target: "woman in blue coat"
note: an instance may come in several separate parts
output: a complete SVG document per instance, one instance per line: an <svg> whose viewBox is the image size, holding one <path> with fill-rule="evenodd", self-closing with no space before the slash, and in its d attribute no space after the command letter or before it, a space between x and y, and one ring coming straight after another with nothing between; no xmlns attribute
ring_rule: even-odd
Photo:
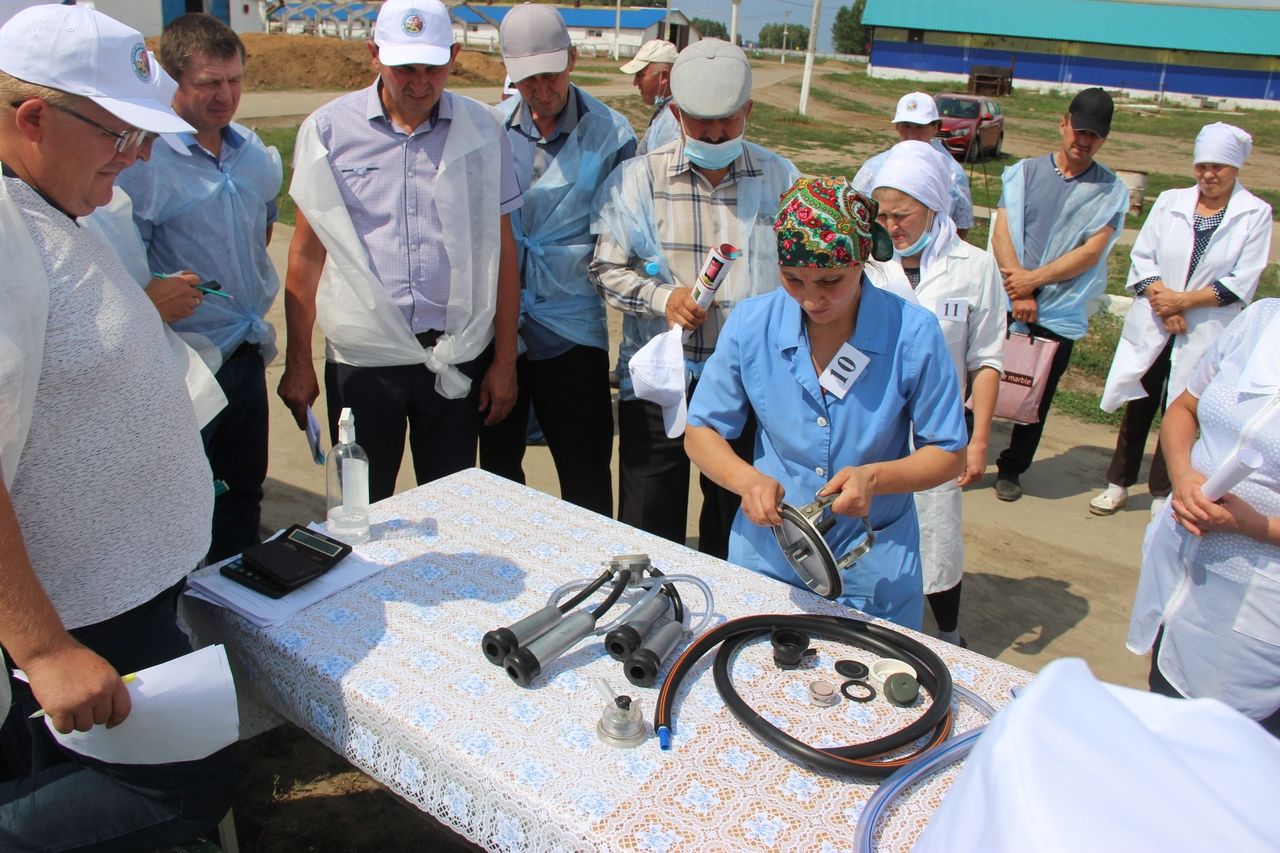
<svg viewBox="0 0 1280 853"><path fill-rule="evenodd" d="M710 479L742 496L742 506L731 531L729 561L798 586L802 583L784 557L771 528L781 523L780 504L804 505L818 497L840 493L831 507L839 520L826 536L837 556L846 552L862 534L858 518L868 515L876 536L874 548L844 573L842 603L908 627L919 628L923 604L918 527L912 494L958 476L964 468L966 436L958 384L937 319L932 313L871 285L862 273L878 238L884 257L889 237L876 223L877 203L855 192L843 178L801 179L782 197L781 211L775 223L782 289L739 303L727 323L690 404L685 444L689 456ZM760 422L752 465L738 458L726 441L738 436L751 410Z"/></svg>

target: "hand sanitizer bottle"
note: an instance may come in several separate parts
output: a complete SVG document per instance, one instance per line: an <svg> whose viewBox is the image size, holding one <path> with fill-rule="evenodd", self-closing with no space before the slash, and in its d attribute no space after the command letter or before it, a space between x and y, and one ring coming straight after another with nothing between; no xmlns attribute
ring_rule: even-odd
<svg viewBox="0 0 1280 853"><path fill-rule="evenodd" d="M367 541L369 528L368 518L369 502L368 456L355 441L354 417L350 408L344 408L339 419L338 443L333 446L326 460L327 482L327 526L329 535L353 546Z"/></svg>

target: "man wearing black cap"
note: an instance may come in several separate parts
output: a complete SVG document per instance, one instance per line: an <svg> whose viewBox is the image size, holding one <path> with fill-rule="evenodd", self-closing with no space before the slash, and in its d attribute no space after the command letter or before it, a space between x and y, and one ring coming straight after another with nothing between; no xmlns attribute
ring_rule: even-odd
<svg viewBox="0 0 1280 853"><path fill-rule="evenodd" d="M1079 92L1060 121L1061 147L1051 155L1020 161L1004 171L999 210L991 228L991 248L999 264L1010 305L1011 330L1059 342L1045 385L1037 424L1014 426L1009 447L998 457L997 498L1012 502L1022 496L1020 477L1031 465L1059 379L1066 369L1074 342L1087 334L1088 319L1106 287L1106 257L1122 229L1129 191L1111 170L1094 160L1109 134L1113 111L1112 97L1098 87Z"/></svg>

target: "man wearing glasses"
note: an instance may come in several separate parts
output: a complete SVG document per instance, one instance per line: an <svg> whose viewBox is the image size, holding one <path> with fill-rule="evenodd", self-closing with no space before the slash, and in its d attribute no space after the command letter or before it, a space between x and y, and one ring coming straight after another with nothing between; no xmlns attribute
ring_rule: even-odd
<svg viewBox="0 0 1280 853"><path fill-rule="evenodd" d="M214 478L227 483L228 491L216 498L209 561L216 562L258 543L263 485L267 472L268 414L265 366L276 356L274 330L264 319L279 290L279 279L267 251L283 171L277 151L264 145L253 131L232 121L239 102L245 55L242 41L230 28L210 15L195 13L181 16L166 25L159 46L159 61L178 84L173 109L197 131L176 137L179 146L158 145L149 160L123 172L118 182L132 200L134 219L147 250L151 270L166 274L189 268L204 282L216 281L221 287L186 317L172 319L160 313L185 340L200 352L217 351L222 362L215 374L228 406L202 431Z"/></svg>
<svg viewBox="0 0 1280 853"><path fill-rule="evenodd" d="M152 69L140 34L84 6L42 5L18 13L0 31L0 244L6 267L0 278L0 639L8 666L23 669L27 682L6 676L0 683L0 702L9 691L13 701L0 732L0 850L65 849L110 845L123 849L150 849L182 843L213 826L227 812L235 784L231 746L198 760L162 765L126 765L96 761L62 748L33 712L41 708L59 733L121 723L131 712L130 694L121 677L188 653L191 647L175 621L175 605L185 577L208 550L212 484L192 406L154 307L115 255L76 220L111 201L116 175L134 162L156 132L186 132L192 128L154 98Z"/></svg>

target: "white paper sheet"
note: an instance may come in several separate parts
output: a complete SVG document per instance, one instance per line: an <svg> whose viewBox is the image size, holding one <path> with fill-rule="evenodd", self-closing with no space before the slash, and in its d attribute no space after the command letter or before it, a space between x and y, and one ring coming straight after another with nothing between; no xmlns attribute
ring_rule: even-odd
<svg viewBox="0 0 1280 853"><path fill-rule="evenodd" d="M124 722L112 729L97 725L87 732L58 733L51 718L45 718L49 731L64 747L82 755L116 764L153 764L199 760L236 741L239 734L239 720L235 689L224 646L213 645L137 673L137 678L127 685L133 706Z"/></svg>
<svg viewBox="0 0 1280 853"><path fill-rule="evenodd" d="M223 576L215 570L190 578L186 595L232 610L259 627L270 627L284 621L303 609L383 570L385 566L365 559L353 552L331 570L279 599L273 599L252 590ZM313 529L324 530L322 525L311 525Z"/></svg>

